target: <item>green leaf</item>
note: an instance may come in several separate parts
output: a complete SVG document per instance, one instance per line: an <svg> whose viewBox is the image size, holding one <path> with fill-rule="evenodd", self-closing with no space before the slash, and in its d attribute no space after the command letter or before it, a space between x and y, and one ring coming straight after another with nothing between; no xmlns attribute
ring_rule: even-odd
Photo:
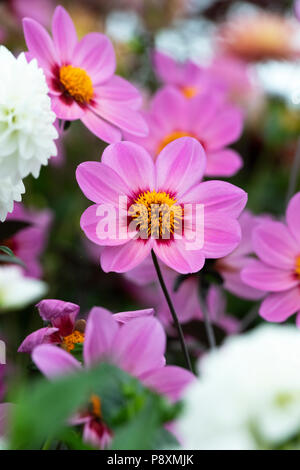
<svg viewBox="0 0 300 470"><path fill-rule="evenodd" d="M10 264L16 264L21 266L25 268L26 268L26 266L23 261L19 258L13 255L0 255L0 265L1 263Z"/></svg>
<svg viewBox="0 0 300 470"><path fill-rule="evenodd" d="M6 246L0 246L0 251L4 252L6 255L11 256L13 257L14 255L13 251L8 247Z"/></svg>
<svg viewBox="0 0 300 470"><path fill-rule="evenodd" d="M7 221L0 223L0 240L5 240L10 238L14 235L21 230L22 230L31 226L31 224L27 222L15 220L7 220Z"/></svg>

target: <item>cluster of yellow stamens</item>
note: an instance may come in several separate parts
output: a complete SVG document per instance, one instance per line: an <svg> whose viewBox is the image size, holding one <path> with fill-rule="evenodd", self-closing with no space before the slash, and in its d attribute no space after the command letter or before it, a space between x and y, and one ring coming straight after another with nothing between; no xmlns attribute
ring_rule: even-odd
<svg viewBox="0 0 300 470"><path fill-rule="evenodd" d="M74 350L76 344L79 344L84 343L85 336L84 333L77 330L74 330L71 335L66 336L63 338L62 347L69 352L73 350Z"/></svg>
<svg viewBox="0 0 300 470"><path fill-rule="evenodd" d="M88 104L92 98L94 93L92 81L86 71L78 67L75 67L71 65L67 65L60 68L59 76L60 82L66 92L78 102L84 104Z"/></svg>
<svg viewBox="0 0 300 470"><path fill-rule="evenodd" d="M101 406L101 401L99 397L97 395L93 394L90 398L91 407L91 411L95 418L101 419L102 415Z"/></svg>
<svg viewBox="0 0 300 470"><path fill-rule="evenodd" d="M296 274L300 279L300 256L298 256L296 260L296 267L295 272L296 270Z"/></svg>
<svg viewBox="0 0 300 470"><path fill-rule="evenodd" d="M172 234L182 229L183 210L180 205L176 204L177 200L169 194L165 192L157 192L156 190L143 192L138 195L129 209L128 213L134 221L136 227L139 231L139 234L142 239L148 239L149 237L157 239L170 239Z"/></svg>
<svg viewBox="0 0 300 470"><path fill-rule="evenodd" d="M179 138L184 137L193 137L197 138L193 135L194 134L184 131L177 130L165 136L158 146L158 150L157 153L160 153L163 148L170 143Z"/></svg>
<svg viewBox="0 0 300 470"><path fill-rule="evenodd" d="M186 98L189 99L195 97L198 92L197 88L192 86L185 86L181 88L181 91Z"/></svg>

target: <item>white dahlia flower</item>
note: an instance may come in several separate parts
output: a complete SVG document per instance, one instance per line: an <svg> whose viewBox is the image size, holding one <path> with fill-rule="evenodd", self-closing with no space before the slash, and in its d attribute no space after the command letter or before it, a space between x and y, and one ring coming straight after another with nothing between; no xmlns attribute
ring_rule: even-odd
<svg viewBox="0 0 300 470"><path fill-rule="evenodd" d="M0 46L0 170L1 178L8 177L14 182L18 182L31 173L34 177L38 177L42 165L46 165L50 157L56 155L57 151L54 141L58 136L54 124L56 116L51 110L51 103L44 73L38 66L35 59L28 63L23 52L16 58L5 46Z"/></svg>
<svg viewBox="0 0 300 470"><path fill-rule="evenodd" d="M14 205L14 201L21 202L21 194L25 193L25 188L22 180L17 183L13 183L9 177L4 178L0 178L0 221L3 222L6 218L8 212L12 212Z"/></svg>
<svg viewBox="0 0 300 470"><path fill-rule="evenodd" d="M199 365L199 379L186 390L184 412L178 423L184 449L246 450L259 449L300 448L300 330L293 326L266 325L242 336L228 339L222 347L203 358Z"/></svg>
<svg viewBox="0 0 300 470"><path fill-rule="evenodd" d="M25 276L23 269L18 266L8 266L2 265L0 268L0 313L2 313L11 310L19 309L29 305L41 299L47 293L47 285L43 281Z"/></svg>

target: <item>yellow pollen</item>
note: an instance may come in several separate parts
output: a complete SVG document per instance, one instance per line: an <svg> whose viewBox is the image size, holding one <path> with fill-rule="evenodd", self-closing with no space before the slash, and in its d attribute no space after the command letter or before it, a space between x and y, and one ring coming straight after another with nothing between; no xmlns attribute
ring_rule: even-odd
<svg viewBox="0 0 300 470"><path fill-rule="evenodd" d="M59 74L60 81L66 92L71 96L78 102L84 104L89 103L93 96L94 91L92 81L86 71L78 67L75 67L71 65L61 66Z"/></svg>
<svg viewBox="0 0 300 470"><path fill-rule="evenodd" d="M300 256L298 256L296 260L296 274L300 279Z"/></svg>
<svg viewBox="0 0 300 470"><path fill-rule="evenodd" d="M198 92L197 88L192 86L186 86L181 88L181 91L183 94L187 99L193 98Z"/></svg>
<svg viewBox="0 0 300 470"><path fill-rule="evenodd" d="M177 130L179 131L175 131L165 136L161 142L159 144L157 153L160 153L163 148L170 143L179 138L184 137L195 137L192 133L186 132Z"/></svg>
<svg viewBox="0 0 300 470"><path fill-rule="evenodd" d="M141 238L148 239L149 237L157 239L170 239L174 233L180 231L182 227L183 211L182 207L180 205L176 204L177 200L166 192L159 192L155 191L147 191L139 194L132 205L129 209L128 213L134 221L136 227L139 231Z"/></svg>
<svg viewBox="0 0 300 470"><path fill-rule="evenodd" d="M99 397L97 395L93 394L90 398L91 406L93 415L98 418L100 419L102 417L101 406L101 401Z"/></svg>
<svg viewBox="0 0 300 470"><path fill-rule="evenodd" d="M84 342L85 334L76 330L75 329L73 333L69 335L64 337L63 340L62 347L69 352L73 350L75 346L75 344L79 344Z"/></svg>

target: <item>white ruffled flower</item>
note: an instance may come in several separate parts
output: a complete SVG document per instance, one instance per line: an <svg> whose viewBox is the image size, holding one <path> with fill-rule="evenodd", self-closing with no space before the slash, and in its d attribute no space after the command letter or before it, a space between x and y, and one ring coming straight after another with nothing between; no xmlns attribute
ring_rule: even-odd
<svg viewBox="0 0 300 470"><path fill-rule="evenodd" d="M3 222L6 218L8 212L12 212L14 205L14 201L21 202L21 194L25 193L25 188L23 182L21 181L17 183L13 184L10 178L0 178L0 221Z"/></svg>
<svg viewBox="0 0 300 470"><path fill-rule="evenodd" d="M284 444L293 447L292 439L300 434L300 330L293 326L266 325L242 336L231 338L219 349L209 354L201 361L199 369L200 376L197 382L188 388L185 398L185 410L179 422L179 428L185 449L230 449L237 450L278 448Z"/></svg>
<svg viewBox="0 0 300 470"><path fill-rule="evenodd" d="M25 276L22 269L18 266L0 266L0 313L9 310L22 308L41 299L47 293L47 284L37 279L30 278Z"/></svg>
<svg viewBox="0 0 300 470"><path fill-rule="evenodd" d="M31 173L34 177L38 177L42 165L46 165L50 156L55 156L57 152L54 140L58 137L57 132L53 124L56 117L51 110L51 103L48 93L48 89L44 72L39 68L35 59L28 63L23 52L16 59L6 47L0 45L0 169L1 177L9 177L13 182L18 182Z"/></svg>

